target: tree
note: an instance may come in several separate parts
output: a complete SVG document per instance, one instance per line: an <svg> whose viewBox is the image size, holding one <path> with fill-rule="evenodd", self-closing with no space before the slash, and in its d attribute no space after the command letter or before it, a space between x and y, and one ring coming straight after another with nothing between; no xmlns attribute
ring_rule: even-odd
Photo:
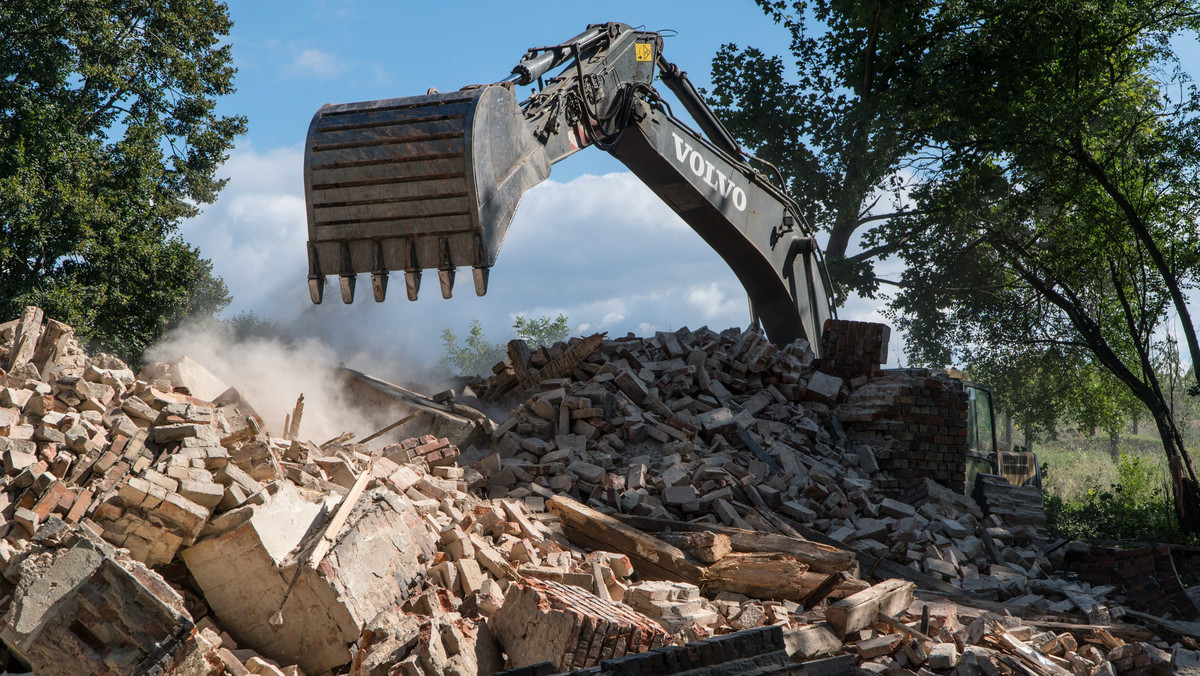
<svg viewBox="0 0 1200 676"><path fill-rule="evenodd" d="M986 384L992 388L994 404L999 414L1015 422L1022 432L1021 446L1027 451L1034 451L1036 437L1054 429L1065 415L1066 394L1072 381L1069 375L1074 368L1067 356L1060 354L1050 359L1039 351L1014 351L990 354L971 363L967 371L972 380Z"/></svg>
<svg viewBox="0 0 1200 676"><path fill-rule="evenodd" d="M748 47L725 44L713 60L711 105L730 130L783 175L808 224L829 233L825 254L840 304L851 290L873 298L883 280L874 273L874 261L896 251L904 243L886 242L850 256L850 246L863 230L877 229L912 209L903 196L914 183L920 184L925 160L920 153L926 137L900 109L907 90L918 79L923 51L948 34L935 1L917 0L901 3L818 0L755 0L764 11L791 34L795 73L790 73L782 58Z"/></svg>
<svg viewBox="0 0 1200 676"><path fill-rule="evenodd" d="M974 350L1005 343L1051 345L1084 352L1087 365L1105 370L1151 412L1171 463L1181 521L1189 532L1200 530L1200 494L1197 477L1154 366L1155 341L1172 309L1191 324L1178 290L1196 281L1200 257L1195 230L1200 162L1195 146L1196 92L1177 99L1163 95L1162 72L1182 80L1169 47L1172 35L1197 28L1193 2L1121 2L1099 11L1091 4L1066 0L1031 0L977 5L991 10L953 40L928 51L925 82L930 99L912 101L931 137L945 146L940 176L913 192L918 207L884 237L916 244L904 255L925 265L921 271L910 269L892 307L898 312L921 314L930 325L952 323L949 334L987 336ZM944 338L921 332L912 339L944 343ZM993 327L999 316L1013 320L1000 332ZM938 252L932 256L912 252L926 246ZM962 256L971 262L964 274Z"/></svg>
<svg viewBox="0 0 1200 676"><path fill-rule="evenodd" d="M485 376L491 372L491 367L506 357L505 345L489 342L484 335L481 323L477 320L472 320L466 337L461 345L457 336L451 328L443 329L442 336L445 352L439 361L443 368L452 373L462 376Z"/></svg>
<svg viewBox="0 0 1200 676"><path fill-rule="evenodd" d="M225 284L212 274L211 263L177 235L180 221L198 213L199 205L213 202L224 182L215 176L236 135L246 131L245 118L215 114L216 98L233 92L230 49L220 42L232 26L225 5L214 0L10 0L0 4L0 216L0 316L13 316L22 305L39 304L52 316L75 326L81 337L132 362L168 328L187 316L210 316L230 301Z"/></svg>
<svg viewBox="0 0 1200 676"><path fill-rule="evenodd" d="M953 3L813 2L759 2L790 28L800 73L799 104L780 103L786 96L769 96L739 131L759 156L768 153L758 142L778 138L793 109L807 105L823 109L803 119L826 119L845 108L866 130L814 126L792 134L797 143L834 149L841 163L791 163L814 180L793 179L793 187L844 176L861 225L875 218L863 241L868 253L895 252L908 263L891 304L894 319L906 333L912 360L930 364L996 362L1008 353L1047 359L1056 352L1077 365L1076 379L1100 368L1147 408L1159 430L1176 479L1177 505L1187 530L1200 531L1200 496L1195 473L1154 369L1153 356L1168 310L1179 314L1194 362L1200 355L1182 290L1198 282L1200 251L1196 224L1200 215L1200 126L1196 93L1179 70L1170 47L1173 36L1197 30L1197 5L1191 0L1120 0L1099 5L1081 0L968 0ZM881 180L854 185L854 148L892 137L903 152L883 156ZM745 91L723 99L720 76L738 56L755 55L725 50L713 61L717 102L744 109L752 105ZM889 180L905 186L898 210L872 218L873 201ZM825 219L836 254L839 222L852 222L845 217ZM808 23L823 21L832 34L814 39ZM758 66L749 72L774 83L779 74ZM833 45L830 59L817 54L819 45Z"/></svg>
<svg viewBox="0 0 1200 676"><path fill-rule="evenodd" d="M515 317L513 327L517 337L525 341L533 348L540 346L551 346L558 342L566 340L569 334L568 318L561 313L553 318L546 316L534 319L527 319L523 316L519 315Z"/></svg>
<svg viewBox="0 0 1200 676"><path fill-rule="evenodd" d="M447 371L463 376L485 376L490 374L493 365L507 358L507 345L488 341L484 335L482 326L478 320L473 320L462 345L452 329L447 328L442 331L444 353L439 362ZM549 346L566 339L569 335L568 318L561 313L555 317L544 316L532 320L518 314L514 319L513 328L517 338L523 340L532 347Z"/></svg>

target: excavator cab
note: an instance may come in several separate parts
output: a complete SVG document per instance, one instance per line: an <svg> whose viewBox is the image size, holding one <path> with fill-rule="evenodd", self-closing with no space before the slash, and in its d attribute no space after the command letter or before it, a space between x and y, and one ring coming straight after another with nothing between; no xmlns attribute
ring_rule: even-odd
<svg viewBox="0 0 1200 676"><path fill-rule="evenodd" d="M1028 451L1013 451L997 440L991 388L964 379L963 383L968 395L968 430L966 454L966 488L968 492L974 487L977 474L997 474L1003 476L1011 485L1041 487L1041 476L1037 455Z"/></svg>

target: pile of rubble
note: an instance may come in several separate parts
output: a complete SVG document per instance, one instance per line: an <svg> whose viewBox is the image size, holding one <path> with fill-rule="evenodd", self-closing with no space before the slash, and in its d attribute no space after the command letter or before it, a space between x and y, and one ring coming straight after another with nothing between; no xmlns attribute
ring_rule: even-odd
<svg viewBox="0 0 1200 676"><path fill-rule="evenodd" d="M661 332L651 339L590 337L534 350L516 340L490 380L407 405L472 422L460 439L415 433L409 409L397 411L399 422L355 444L348 434L320 444L299 439L302 401L276 436L235 388L201 400L214 379L193 364L154 364L136 373L111 355L84 355L68 327L29 307L19 319L0 325L0 566L1 669L47 674L472 674L514 669L523 673L743 673L1034 674L1045 676L1144 673L1172 664L1195 669L1196 611L1160 551L1126 557L1129 573L1097 578L1107 554L1080 543L1052 548L1025 491L986 476L978 481L979 501L946 486L964 483L965 396L958 381L925 371L879 373L881 336L875 325L836 324L819 362L802 340L780 351L755 330ZM1055 572L1074 561L1088 568L1076 577Z"/></svg>

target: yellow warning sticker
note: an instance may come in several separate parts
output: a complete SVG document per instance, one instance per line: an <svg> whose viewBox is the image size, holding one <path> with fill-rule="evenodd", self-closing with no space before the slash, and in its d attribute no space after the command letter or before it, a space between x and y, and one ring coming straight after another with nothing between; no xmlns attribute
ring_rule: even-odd
<svg viewBox="0 0 1200 676"><path fill-rule="evenodd" d="M647 43L635 43L635 55L636 61L653 61L653 47L651 43L645 42Z"/></svg>

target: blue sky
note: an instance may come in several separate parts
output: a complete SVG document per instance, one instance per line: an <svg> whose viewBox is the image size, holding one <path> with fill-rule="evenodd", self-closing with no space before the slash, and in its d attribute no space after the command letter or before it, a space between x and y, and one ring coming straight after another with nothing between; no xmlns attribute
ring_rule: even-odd
<svg viewBox="0 0 1200 676"><path fill-rule="evenodd" d="M674 29L679 35L666 41L665 54L687 72L700 87L708 84L710 60L722 43L752 44L783 54L789 39L750 0L694 0L685 2L519 3L465 1L453 3L365 0L280 2L271 0L230 2L230 11L235 24L231 36L238 69L238 93L222 101L222 109L250 116L250 138L258 147L269 148L302 142L313 113L322 103L358 101L422 94L431 86L446 92L467 85L504 79L528 47L559 43L582 31L590 23L618 21L653 30ZM571 178L585 172L624 171L622 166L601 152L591 152L554 168L556 177Z"/></svg>
<svg viewBox="0 0 1200 676"><path fill-rule="evenodd" d="M593 23L613 20L679 34L666 41L665 56L688 72L698 87L708 85L711 58L723 43L756 46L769 53L787 54L788 36L749 0L576 3L427 2L242 0L229 3L234 25L230 40L237 69L237 93L219 102L221 112L248 116L249 127L220 174L231 179L217 202L183 227L184 237L200 247L235 296L227 314L250 311L287 327L294 335L327 341L351 366L382 372L425 367L441 354L440 332L449 327L462 335L471 320L479 319L494 342L510 338L513 315L567 314L576 333L606 330L611 336L706 325L718 330L748 322L744 291L722 260L616 160L593 148L555 165L550 180L526 194L493 272L488 296L476 298L465 270L452 300L441 299L435 276L427 273L420 301L406 301L398 278L386 303L374 304L367 287L352 306L341 305L334 285L322 306L313 306L307 298L305 252L306 230L302 184L302 148L310 119L320 105L422 94L431 86L443 91L504 78L527 48L564 41ZM845 318L881 321L874 302L855 299L839 312ZM1185 43L1188 71L1200 74L1200 48ZM900 338L893 334L893 366Z"/></svg>

